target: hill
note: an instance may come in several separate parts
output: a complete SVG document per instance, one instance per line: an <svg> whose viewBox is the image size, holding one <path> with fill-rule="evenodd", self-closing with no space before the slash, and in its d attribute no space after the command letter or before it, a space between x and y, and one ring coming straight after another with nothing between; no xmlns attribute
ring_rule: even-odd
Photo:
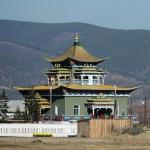
<svg viewBox="0 0 150 150"><path fill-rule="evenodd" d="M29 85L40 83L44 81L42 80L45 80L44 76L44 72L46 65L48 68L48 62L45 61L42 57L42 53L40 53L37 51L33 49L28 48L12 43L8 42L4 42L0 41L0 85L6 85L10 87L10 86L19 85Z"/></svg>
<svg viewBox="0 0 150 150"><path fill-rule="evenodd" d="M42 23L24 22L16 21L0 20L0 81L0 85L5 85L9 86L10 84L17 85L24 85L41 83L46 82L45 77L43 73L44 69L50 67L49 63L43 59L43 56L54 56L58 55L68 48L68 46L71 46L73 40L72 37L76 32L80 33L81 37L81 43L88 51L94 55L102 57L109 57L111 58L102 65L107 66L108 70L113 73L113 79L119 79L119 82L130 84L131 83L143 83L149 85L150 83L150 58L150 41L149 43L150 35L150 30L120 30L110 29L93 25L82 23L64 23L50 24Z"/></svg>

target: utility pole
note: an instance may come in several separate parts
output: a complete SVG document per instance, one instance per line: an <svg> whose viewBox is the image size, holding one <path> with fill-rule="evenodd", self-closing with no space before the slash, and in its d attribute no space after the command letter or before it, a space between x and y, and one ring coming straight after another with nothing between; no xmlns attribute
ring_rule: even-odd
<svg viewBox="0 0 150 150"><path fill-rule="evenodd" d="M50 121L52 124L52 88L50 84L50 79L48 77L48 81L49 91L49 95L50 109Z"/></svg>
<svg viewBox="0 0 150 150"><path fill-rule="evenodd" d="M133 104L132 98L130 98L130 113L129 118L130 116L129 120L130 118L130 125L132 128L133 123L132 125L132 104L133 106L132 102Z"/></svg>
<svg viewBox="0 0 150 150"><path fill-rule="evenodd" d="M115 100L114 103L114 118L116 116L117 112L117 106L116 93L117 95L116 90L116 84L114 87Z"/></svg>
<svg viewBox="0 0 150 150"><path fill-rule="evenodd" d="M146 97L144 100L144 125L146 125L146 120L147 112L146 108L147 102Z"/></svg>
<svg viewBox="0 0 150 150"><path fill-rule="evenodd" d="M130 112L130 117L132 120L132 103L133 103L132 99L130 99L131 101L130 106L131 104L130 109L131 109Z"/></svg>

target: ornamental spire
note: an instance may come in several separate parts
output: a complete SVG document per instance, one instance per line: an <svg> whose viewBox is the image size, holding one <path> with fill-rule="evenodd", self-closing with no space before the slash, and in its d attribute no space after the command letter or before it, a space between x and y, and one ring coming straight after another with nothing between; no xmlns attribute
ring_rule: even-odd
<svg viewBox="0 0 150 150"><path fill-rule="evenodd" d="M79 45L80 42L79 41L80 37L79 39L79 34L77 33L75 33L74 38L74 45Z"/></svg>

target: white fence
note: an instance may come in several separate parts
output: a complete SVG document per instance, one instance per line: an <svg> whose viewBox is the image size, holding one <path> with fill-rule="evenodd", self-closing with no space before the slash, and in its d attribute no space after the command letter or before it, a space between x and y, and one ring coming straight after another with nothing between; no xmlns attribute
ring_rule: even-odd
<svg viewBox="0 0 150 150"><path fill-rule="evenodd" d="M72 123L66 122L68 123L62 123L56 124L58 123L50 124L6 124L1 123L0 126L0 136L5 136L22 137L33 137L33 134L38 133L48 134L52 134L53 137L61 137L76 136L77 134L77 123Z"/></svg>

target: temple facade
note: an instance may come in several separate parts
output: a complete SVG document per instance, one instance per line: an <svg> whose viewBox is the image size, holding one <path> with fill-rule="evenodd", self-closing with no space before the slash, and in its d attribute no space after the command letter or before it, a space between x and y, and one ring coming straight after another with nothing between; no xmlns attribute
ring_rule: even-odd
<svg viewBox="0 0 150 150"><path fill-rule="evenodd" d="M100 58L90 55L87 50L82 47L79 40L79 35L75 34L73 45L68 49L61 55L57 57L53 58L46 58L53 66L53 68L47 70L46 72L48 79L48 85L40 85L32 87L15 87L24 97L26 102L30 100L30 95L31 91L34 91L36 98L39 102L40 110L40 115L43 116L47 115L51 113L52 118L62 118L63 120L91 118L91 117L98 118L111 117L118 116L126 116L128 113L128 100L129 94L138 87L119 87L115 85L111 85L105 84L105 77L108 73L101 67L101 63L108 58Z"/></svg>

